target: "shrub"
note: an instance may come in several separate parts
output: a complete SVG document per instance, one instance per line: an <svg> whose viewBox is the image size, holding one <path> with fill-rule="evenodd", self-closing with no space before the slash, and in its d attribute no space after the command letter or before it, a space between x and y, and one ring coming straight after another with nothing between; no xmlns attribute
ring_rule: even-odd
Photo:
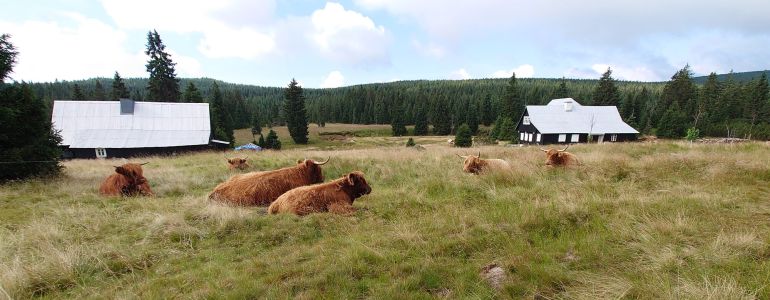
<svg viewBox="0 0 770 300"><path fill-rule="evenodd" d="M454 142L455 143L455 147L468 147L472 146L472 138L471 131L468 125L464 123L457 129Z"/></svg>

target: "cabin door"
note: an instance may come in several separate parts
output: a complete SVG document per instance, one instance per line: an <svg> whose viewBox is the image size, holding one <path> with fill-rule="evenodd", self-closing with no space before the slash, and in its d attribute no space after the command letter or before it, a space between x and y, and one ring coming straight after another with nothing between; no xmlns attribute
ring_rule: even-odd
<svg viewBox="0 0 770 300"><path fill-rule="evenodd" d="M598 140L597 143L603 143L604 134L598 136Z"/></svg>

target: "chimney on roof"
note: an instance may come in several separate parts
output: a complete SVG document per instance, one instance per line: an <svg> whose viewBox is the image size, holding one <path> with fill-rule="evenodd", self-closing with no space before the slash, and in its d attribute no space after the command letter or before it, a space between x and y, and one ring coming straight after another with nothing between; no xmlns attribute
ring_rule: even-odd
<svg viewBox="0 0 770 300"><path fill-rule="evenodd" d="M134 112L134 107L135 101L130 99L124 98L120 98L120 103L121 115L128 114L133 114Z"/></svg>
<svg viewBox="0 0 770 300"><path fill-rule="evenodd" d="M571 112L573 109L573 102L571 101L565 101L563 105L564 105L564 111L567 112Z"/></svg>

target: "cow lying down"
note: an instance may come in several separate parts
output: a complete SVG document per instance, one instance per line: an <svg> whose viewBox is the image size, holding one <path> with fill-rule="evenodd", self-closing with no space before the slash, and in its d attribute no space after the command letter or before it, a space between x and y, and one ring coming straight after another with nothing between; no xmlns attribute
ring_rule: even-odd
<svg viewBox="0 0 770 300"><path fill-rule="evenodd" d="M115 166L115 173L107 177L101 184L99 190L99 194L106 196L135 196L139 195L144 196L152 196L154 195L146 179L143 175L143 171L141 166L148 163L137 164L133 163L129 163L119 166Z"/></svg>
<svg viewBox="0 0 770 300"><path fill-rule="evenodd" d="M330 212L340 214L350 214L356 211L353 205L354 200L364 195L371 193L371 188L367 183L362 172L356 171L345 175L339 179L326 183L300 187L291 190L282 195L272 203L268 209L269 214L286 213L293 213L299 215L304 215L319 212Z"/></svg>
<svg viewBox="0 0 770 300"><path fill-rule="evenodd" d="M564 149L560 150L555 149L551 148L546 150L547 149L540 148L541 151L545 152L546 156L546 166L555 167L560 166L564 166L579 165L579 161L575 155L571 153L565 151L569 148L568 144Z"/></svg>
<svg viewBox="0 0 770 300"><path fill-rule="evenodd" d="M507 161L500 159L481 159L480 153L476 156L469 155L467 156L458 156L465 159L463 167L463 171L469 173L476 174L476 175L487 172L494 171L507 171L511 170L511 165Z"/></svg>
<svg viewBox="0 0 770 300"><path fill-rule="evenodd" d="M216 186L209 196L210 200L226 203L233 205L250 206L267 206L282 194L294 188L307 185L323 182L324 179L322 170L320 166L328 162L328 158L325 162L318 162L311 160L301 160L294 166L271 171L253 172L235 175Z"/></svg>

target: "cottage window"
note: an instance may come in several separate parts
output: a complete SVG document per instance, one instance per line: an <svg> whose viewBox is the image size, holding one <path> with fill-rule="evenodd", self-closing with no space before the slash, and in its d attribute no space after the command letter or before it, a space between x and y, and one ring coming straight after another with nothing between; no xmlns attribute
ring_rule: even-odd
<svg viewBox="0 0 770 300"><path fill-rule="evenodd" d="M558 138L558 142L566 142L566 134L559 134Z"/></svg>
<svg viewBox="0 0 770 300"><path fill-rule="evenodd" d="M617 134L612 134L610 137L611 142L616 142L617 140Z"/></svg>
<svg viewBox="0 0 770 300"><path fill-rule="evenodd" d="M579 142L579 134L572 134L571 138L571 142L575 143Z"/></svg>
<svg viewBox="0 0 770 300"><path fill-rule="evenodd" d="M532 124L530 122L530 117L528 116L524 116L523 119L523 123L524 125L528 125Z"/></svg>
<svg viewBox="0 0 770 300"><path fill-rule="evenodd" d="M537 133L536 138L536 140L538 143L541 142L541 134L539 133Z"/></svg>
<svg viewBox="0 0 770 300"><path fill-rule="evenodd" d="M520 140L523 141L525 140L525 134L526 133L522 132L520 134Z"/></svg>
<svg viewBox="0 0 770 300"><path fill-rule="evenodd" d="M104 148L95 148L95 153L97 158L106 158L107 154L106 153L106 149Z"/></svg>
<svg viewBox="0 0 770 300"><path fill-rule="evenodd" d="M533 137L534 137L532 133L530 133L528 138L529 142L533 142Z"/></svg>

